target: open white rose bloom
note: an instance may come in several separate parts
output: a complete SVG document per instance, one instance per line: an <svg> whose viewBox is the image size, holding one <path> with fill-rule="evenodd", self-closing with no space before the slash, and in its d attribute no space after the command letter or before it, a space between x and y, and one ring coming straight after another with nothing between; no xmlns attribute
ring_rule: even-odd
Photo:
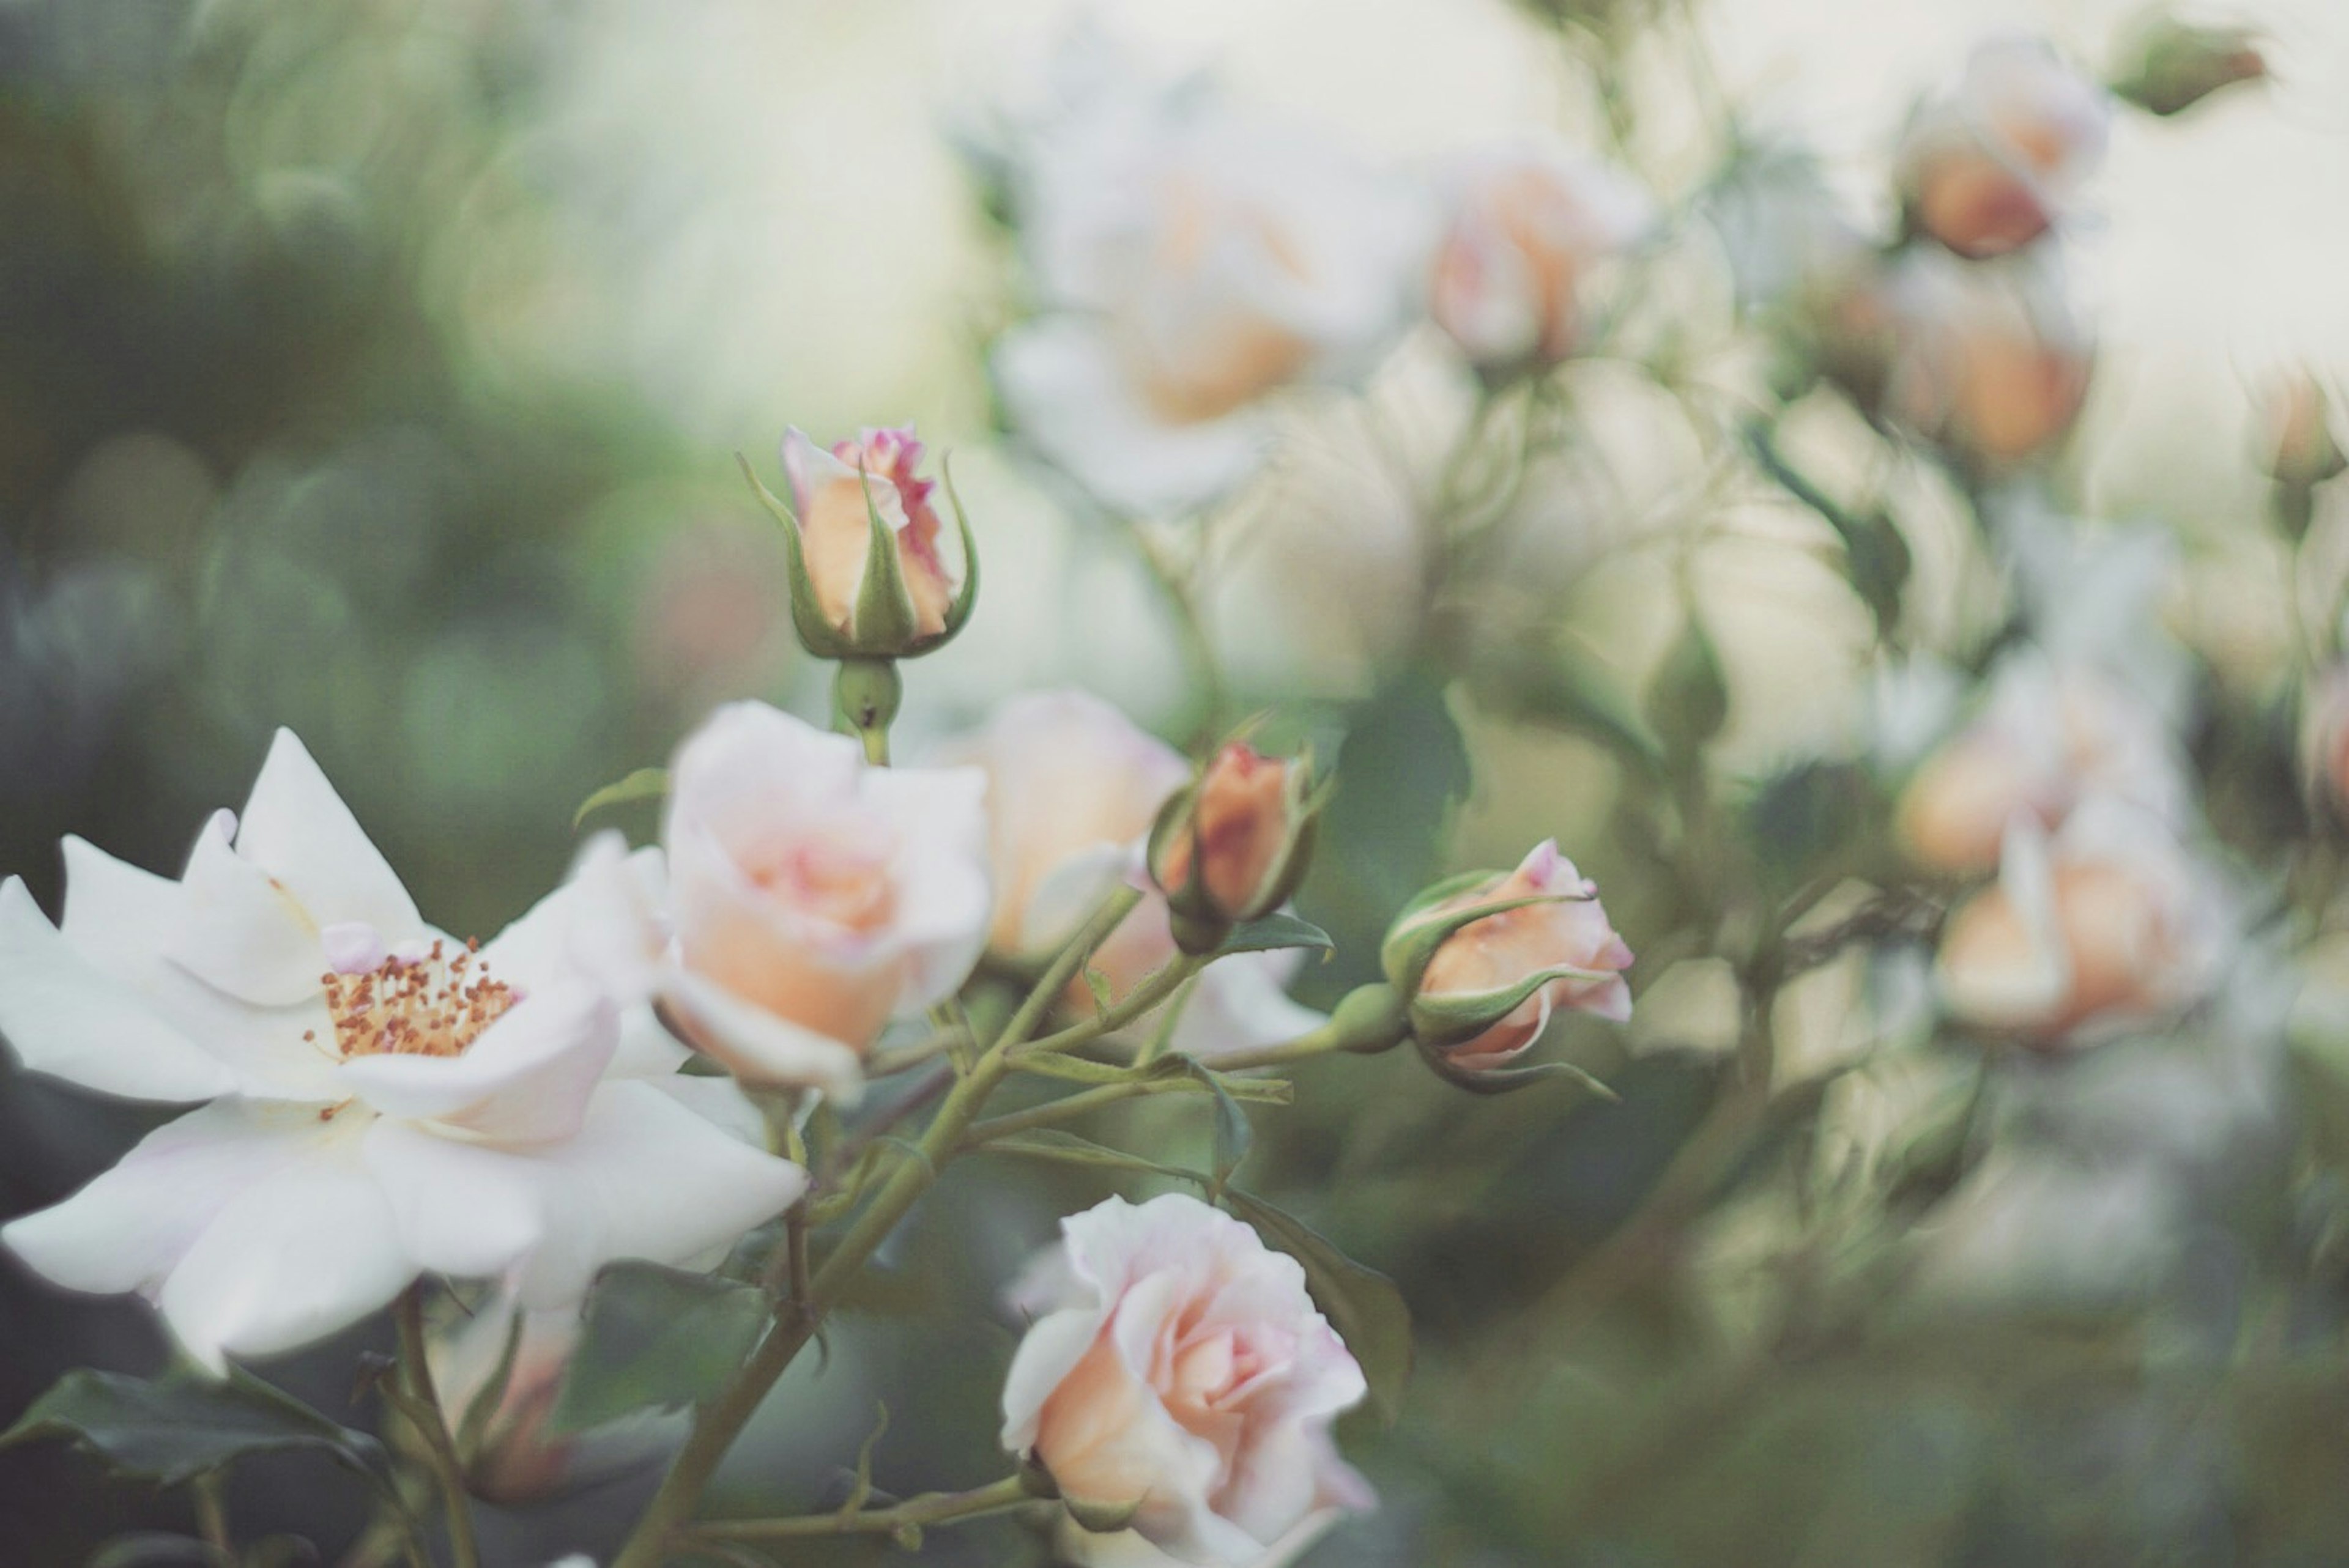
<svg viewBox="0 0 2349 1568"><path fill-rule="evenodd" d="M280 731L241 817L214 816L177 882L128 865L76 839L66 841L68 889L61 929L50 926L18 880L0 884L0 1029L26 1067L109 1095L205 1104L159 1130L68 1201L7 1225L6 1243L47 1277L78 1290L150 1294L178 1340L204 1365L291 1349L381 1308L420 1274L505 1277L533 1305L577 1301L602 1263L623 1256L683 1262L723 1246L799 1196L805 1174L730 1132L731 1085L675 1077L683 1051L659 1035L613 954L636 943L637 898L657 861L623 861L615 844L597 845L576 878L480 949L424 923L406 891L295 737Z"/></svg>

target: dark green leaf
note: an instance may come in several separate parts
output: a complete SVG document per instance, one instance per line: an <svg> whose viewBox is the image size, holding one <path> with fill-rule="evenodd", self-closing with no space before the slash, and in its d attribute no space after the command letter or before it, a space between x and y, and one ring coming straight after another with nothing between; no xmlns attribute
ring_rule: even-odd
<svg viewBox="0 0 2349 1568"><path fill-rule="evenodd" d="M1692 606L1682 631L1658 669L1648 695L1649 725L1675 754L1684 755L1700 749L1718 735L1729 713L1729 694L1719 655L1700 614Z"/></svg>
<svg viewBox="0 0 2349 1568"><path fill-rule="evenodd" d="M710 1399L747 1357L771 1316L763 1293L751 1285L636 1261L610 1265L600 1274L588 1302L585 1328L553 1415L557 1431L577 1431L648 1407L674 1408Z"/></svg>
<svg viewBox="0 0 2349 1568"><path fill-rule="evenodd" d="M1335 944L1329 934L1311 923L1290 913L1277 912L1237 925L1227 934L1218 950L1219 954L1300 948L1330 951Z"/></svg>
<svg viewBox="0 0 2349 1568"><path fill-rule="evenodd" d="M1225 1205L1257 1228L1268 1243L1299 1259L1314 1300L1364 1369L1371 1408L1390 1426L1397 1418L1412 1360L1412 1324L1408 1307L1390 1279L1355 1262L1303 1222L1265 1201L1239 1190L1226 1188L1222 1195Z"/></svg>
<svg viewBox="0 0 2349 1568"><path fill-rule="evenodd" d="M665 768L655 767L637 769L620 779L594 791L574 812L573 826L575 830L594 812L610 807L664 796L667 789L667 773Z"/></svg>
<svg viewBox="0 0 2349 1568"><path fill-rule="evenodd" d="M1214 1105L1213 1180L1207 1193L1210 1202L1217 1201L1237 1167L1245 1160L1252 1143L1252 1127L1217 1073L1185 1057L1189 1074L1208 1087Z"/></svg>
<svg viewBox="0 0 2349 1568"><path fill-rule="evenodd" d="M183 1483L247 1453L303 1449L317 1450L380 1485L388 1474L385 1456L374 1438L339 1426L277 1388L237 1369L218 1382L191 1372L173 1372L153 1381L82 1367L64 1375L0 1439L3 1446L46 1437L62 1437L99 1456L119 1470L168 1486Z"/></svg>

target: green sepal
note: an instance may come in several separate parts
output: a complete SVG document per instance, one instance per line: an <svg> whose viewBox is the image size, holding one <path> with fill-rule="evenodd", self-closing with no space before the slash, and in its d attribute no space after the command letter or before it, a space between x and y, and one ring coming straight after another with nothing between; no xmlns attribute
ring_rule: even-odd
<svg viewBox="0 0 2349 1568"><path fill-rule="evenodd" d="M1127 1529L1137 1513L1143 1501L1139 1498L1122 1502L1064 1496L1062 1502L1070 1516L1080 1527L1092 1533L1114 1533Z"/></svg>
<svg viewBox="0 0 2349 1568"><path fill-rule="evenodd" d="M946 614L942 631L934 638L909 651L909 655L926 654L953 638L969 619L977 602L979 574L979 561L973 532L952 478L950 459L943 455L939 462L942 480L957 521L963 558L964 582Z"/></svg>
<svg viewBox="0 0 2349 1568"><path fill-rule="evenodd" d="M1506 1018L1546 985L1558 979L1605 981L1610 975L1571 965L1552 965L1531 973L1510 985L1484 992L1430 995L1422 991L1412 997L1408 1014L1414 1037L1424 1045L1440 1047L1472 1039Z"/></svg>
<svg viewBox="0 0 2349 1568"><path fill-rule="evenodd" d="M801 526L791 508L764 486L745 456L736 453L738 463L759 501L781 526L785 544L792 623L799 640L807 652L819 658L836 659L845 657L853 651L840 630L824 616L806 566Z"/></svg>
<svg viewBox="0 0 2349 1568"><path fill-rule="evenodd" d="M1423 1060L1443 1080L1467 1092L1486 1096L1513 1092L1559 1078L1574 1078L1597 1096L1614 1103L1621 1098L1602 1081L1581 1068L1569 1063L1554 1061L1518 1068L1473 1069L1461 1067L1441 1049L1423 1045L1419 1049Z"/></svg>
<svg viewBox="0 0 2349 1568"><path fill-rule="evenodd" d="M858 469L861 489L867 506L869 534L868 552L849 632L849 642L858 653L893 655L914 648L918 639L918 617L904 576L897 533L880 515L873 495L871 477L860 457Z"/></svg>
<svg viewBox="0 0 2349 1568"><path fill-rule="evenodd" d="M1443 902L1498 880L1506 873L1472 872L1437 883L1423 892L1391 926L1381 950L1381 967L1391 984L1415 998L1423 978L1439 946L1462 928L1485 918L1537 904L1589 901L1593 895L1582 892L1534 894L1474 905L1438 913L1433 913Z"/></svg>

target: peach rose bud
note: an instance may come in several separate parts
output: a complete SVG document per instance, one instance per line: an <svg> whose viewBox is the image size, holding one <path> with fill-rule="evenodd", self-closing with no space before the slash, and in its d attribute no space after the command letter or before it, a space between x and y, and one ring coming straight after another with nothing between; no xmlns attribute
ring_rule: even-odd
<svg viewBox="0 0 2349 1568"><path fill-rule="evenodd" d="M1434 885L1406 908L1391 928L1381 954L1390 982L1407 997L1413 1035L1439 1074L1466 1088L1487 1089L1516 1087L1523 1075L1499 1071L1533 1044L1558 1008L1588 1012L1620 1022L1629 1018L1632 1002L1623 974L1634 958L1597 899L1596 884L1582 877L1550 841L1544 841L1511 873L1472 873Z"/></svg>
<svg viewBox="0 0 2349 1568"><path fill-rule="evenodd" d="M795 428L786 434L781 452L793 500L787 509L744 467L758 497L785 527L790 550L793 621L803 645L821 658L895 658L918 655L941 645L961 629L976 602L976 557L967 520L957 504L961 564L950 564L943 550L943 526L932 503L936 482L917 474L923 446L910 428L870 429L825 449Z"/></svg>
<svg viewBox="0 0 2349 1568"><path fill-rule="evenodd" d="M1285 760L1266 757L1239 740L1222 747L1195 783L1171 798L1154 828L1148 857L1153 877L1168 896L1178 940L1193 952L1211 951L1232 924L1269 914L1292 895L1306 869L1319 809L1327 792L1315 787L1309 757Z"/></svg>
<svg viewBox="0 0 2349 1568"><path fill-rule="evenodd" d="M2108 134L2109 103L2106 92L2062 61L2044 41L2020 35L1988 39L1975 48L1953 89L1921 107L1910 122L1897 156L1897 178L1909 225L1961 256L1975 260L2006 254L2039 238L2068 207L2079 183L2101 162Z"/></svg>
<svg viewBox="0 0 2349 1568"><path fill-rule="evenodd" d="M2303 368L2283 377L2270 388L2256 410L2261 468L2282 487L2306 490L2338 476L2349 464L2333 433L2328 398L2322 384Z"/></svg>
<svg viewBox="0 0 2349 1568"><path fill-rule="evenodd" d="M1042 1256L1012 1295L1031 1323L1005 1377L1003 1446L1045 1470L1078 1524L1097 1532L1129 1528L1180 1562L1249 1568L1320 1511L1371 1507L1369 1485L1338 1456L1330 1427L1368 1392L1363 1370L1312 1302L1298 1262L1267 1248L1251 1227L1187 1195L1169 1193L1137 1206L1116 1197L1062 1222L1063 1243Z"/></svg>

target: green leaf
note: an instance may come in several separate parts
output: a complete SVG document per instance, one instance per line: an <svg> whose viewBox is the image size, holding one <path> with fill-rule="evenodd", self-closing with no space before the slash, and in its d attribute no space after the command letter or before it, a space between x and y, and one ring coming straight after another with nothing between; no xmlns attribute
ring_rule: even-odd
<svg viewBox="0 0 2349 1568"><path fill-rule="evenodd" d="M1664 739L1667 748L1675 755L1688 756L1701 749L1721 732L1729 713L1729 694L1719 655L1698 611L1691 604L1682 632L1658 668L1650 689L1647 714L1651 728Z"/></svg>
<svg viewBox="0 0 2349 1568"><path fill-rule="evenodd" d="M603 809L648 799L658 799L666 794L668 787L667 770L664 768L652 767L636 770L621 779L595 790L580 806L574 814L573 827L576 830L589 815Z"/></svg>
<svg viewBox="0 0 2349 1568"><path fill-rule="evenodd" d="M1206 1185L1211 1179L1204 1173L1160 1164L1108 1147L1058 1129L1040 1129L1014 1136L991 1140L975 1146L971 1152L1004 1154L1051 1162L1081 1165L1164 1176Z"/></svg>
<svg viewBox="0 0 2349 1568"><path fill-rule="evenodd" d="M249 1453L303 1449L321 1451L378 1487L388 1484L387 1460L378 1443L365 1433L343 1428L290 1396L239 1369L217 1382L192 1372L172 1372L151 1381L117 1373L81 1367L65 1374L0 1439L3 1447L47 1437L61 1437L98 1456L118 1470L167 1486L181 1484Z"/></svg>
<svg viewBox="0 0 2349 1568"><path fill-rule="evenodd" d="M1219 955L1265 951L1302 948L1327 951L1335 948L1333 939L1322 928L1293 914L1277 912L1236 925L1226 935L1217 950Z"/></svg>
<svg viewBox="0 0 2349 1568"><path fill-rule="evenodd" d="M755 1286L641 1262L626 1262L609 1266L599 1275L588 1302L585 1326L552 1417L554 1430L567 1432L592 1427L645 1408L699 1404L714 1397L749 1355L770 1318L765 1295Z"/></svg>
<svg viewBox="0 0 2349 1568"><path fill-rule="evenodd" d="M1264 1200L1237 1189L1226 1188L1221 1196L1225 1206L1257 1228L1267 1242L1299 1260L1315 1301L1364 1370L1371 1408L1386 1425L1392 1425L1400 1411L1402 1388L1409 1376L1412 1358L1412 1326L1409 1308L1391 1280L1354 1261L1302 1222Z"/></svg>
<svg viewBox="0 0 2349 1568"><path fill-rule="evenodd" d="M1212 1094L1214 1113L1213 1180L1206 1191L1210 1202L1218 1201L1234 1171L1246 1158L1252 1145L1253 1134L1251 1125L1219 1075L1190 1058L1180 1058L1190 1075L1206 1085Z"/></svg>

